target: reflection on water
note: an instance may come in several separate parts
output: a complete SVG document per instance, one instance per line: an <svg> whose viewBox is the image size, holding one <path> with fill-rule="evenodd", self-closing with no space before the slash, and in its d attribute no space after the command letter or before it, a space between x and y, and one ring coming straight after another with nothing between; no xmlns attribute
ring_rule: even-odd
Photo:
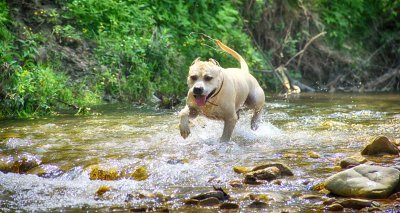
<svg viewBox="0 0 400 213"><path fill-rule="evenodd" d="M369 140L379 135L384 135L394 141L400 141L400 95L359 95L303 94L297 98L286 100L267 98L266 110L263 123L257 131L250 131L250 112L243 112L234 132L232 141L225 143L217 142L222 132L222 123L201 117L195 120L191 135L186 141L179 136L177 111L167 111L110 105L94 110L100 114L89 116L62 116L32 120L0 121L0 177L0 211L27 210L95 210L106 211L114 209L126 209L136 206L165 206L172 210L184 211L194 207L185 206L181 199L209 190L214 186L223 187L244 210L250 201L245 196L250 193L265 194L273 198L270 202L270 211L312 209L317 203L298 198L302 195L317 193L310 190L312 186L335 172L333 168L339 160L359 152ZM232 188L228 182L243 177L233 172L233 166L253 166L270 162L279 162L287 164L293 169L296 176L282 179L281 185L269 184L239 188ZM121 176L115 180L93 180L90 176L90 169L94 166L112 169ZM149 178L140 182L123 175L133 171L140 166L146 168L149 174ZM126 198L140 190L162 194L165 199L147 198ZM106 186L110 189L100 198L95 194L101 186ZM312 158L307 155L311 151L318 153L320 158ZM6 167L13 162L22 162L20 167Z"/></svg>

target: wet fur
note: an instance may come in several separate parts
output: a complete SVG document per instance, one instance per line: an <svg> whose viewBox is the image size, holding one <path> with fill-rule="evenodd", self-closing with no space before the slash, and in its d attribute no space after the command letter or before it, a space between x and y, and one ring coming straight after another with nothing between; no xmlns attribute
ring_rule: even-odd
<svg viewBox="0 0 400 213"><path fill-rule="evenodd" d="M251 122L251 129L256 130L262 113L265 100L265 96L263 91L256 80L249 72L247 64L241 56L218 40L215 42L226 52L233 56L240 62L241 68L222 68L216 60L212 59L208 61L202 61L198 58L194 61L190 67L187 82L189 89L187 96L187 100L185 108L180 111L180 132L183 138L187 138L190 133L189 122L189 118L193 118L200 114L202 114L211 119L224 120L224 126L223 132L220 141L229 141L238 119L238 111L244 105L254 110L253 116ZM193 88L202 88L202 95L209 96L204 106L198 106L193 92Z"/></svg>

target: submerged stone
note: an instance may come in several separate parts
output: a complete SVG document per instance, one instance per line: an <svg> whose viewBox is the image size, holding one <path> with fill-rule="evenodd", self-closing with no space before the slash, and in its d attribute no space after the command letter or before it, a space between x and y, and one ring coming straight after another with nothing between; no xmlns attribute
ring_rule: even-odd
<svg viewBox="0 0 400 213"><path fill-rule="evenodd" d="M363 155L381 155L388 154L395 155L399 155L399 150L394 144L390 142L388 138L384 136L380 136L372 140L372 142L363 149L361 153Z"/></svg>
<svg viewBox="0 0 400 213"><path fill-rule="evenodd" d="M354 197L377 198L385 198L389 196L393 191L399 183L399 179L400 171L396 169L387 167L366 165L360 165L353 168L343 171L331 176L326 180L324 185L328 190L334 194L347 197Z"/></svg>

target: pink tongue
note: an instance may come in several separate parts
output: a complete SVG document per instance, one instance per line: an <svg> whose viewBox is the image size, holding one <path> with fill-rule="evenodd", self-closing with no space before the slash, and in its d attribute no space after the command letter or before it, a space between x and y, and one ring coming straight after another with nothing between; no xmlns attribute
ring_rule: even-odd
<svg viewBox="0 0 400 213"><path fill-rule="evenodd" d="M206 103L206 96L197 96L195 97L196 103L198 106L204 106Z"/></svg>

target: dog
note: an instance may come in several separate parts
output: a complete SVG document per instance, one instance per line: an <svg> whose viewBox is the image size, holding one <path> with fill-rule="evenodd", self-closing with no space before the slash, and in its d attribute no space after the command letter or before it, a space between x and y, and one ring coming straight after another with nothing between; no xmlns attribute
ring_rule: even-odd
<svg viewBox="0 0 400 213"><path fill-rule="evenodd" d="M186 106L179 112L180 122L179 126L181 136L186 139L190 135L189 118L194 118L200 114L212 119L220 120L224 121L223 133L219 141L229 141L239 117L239 111L244 105L254 110L251 122L251 130L257 130L263 110L265 99L264 92L255 78L249 73L249 69L245 60L236 52L218 40L215 40L216 44L223 50L240 62L240 68L222 68L216 60L210 59L207 61L202 61L198 58L194 60L190 67L187 79L187 83L189 88L186 100Z"/></svg>

